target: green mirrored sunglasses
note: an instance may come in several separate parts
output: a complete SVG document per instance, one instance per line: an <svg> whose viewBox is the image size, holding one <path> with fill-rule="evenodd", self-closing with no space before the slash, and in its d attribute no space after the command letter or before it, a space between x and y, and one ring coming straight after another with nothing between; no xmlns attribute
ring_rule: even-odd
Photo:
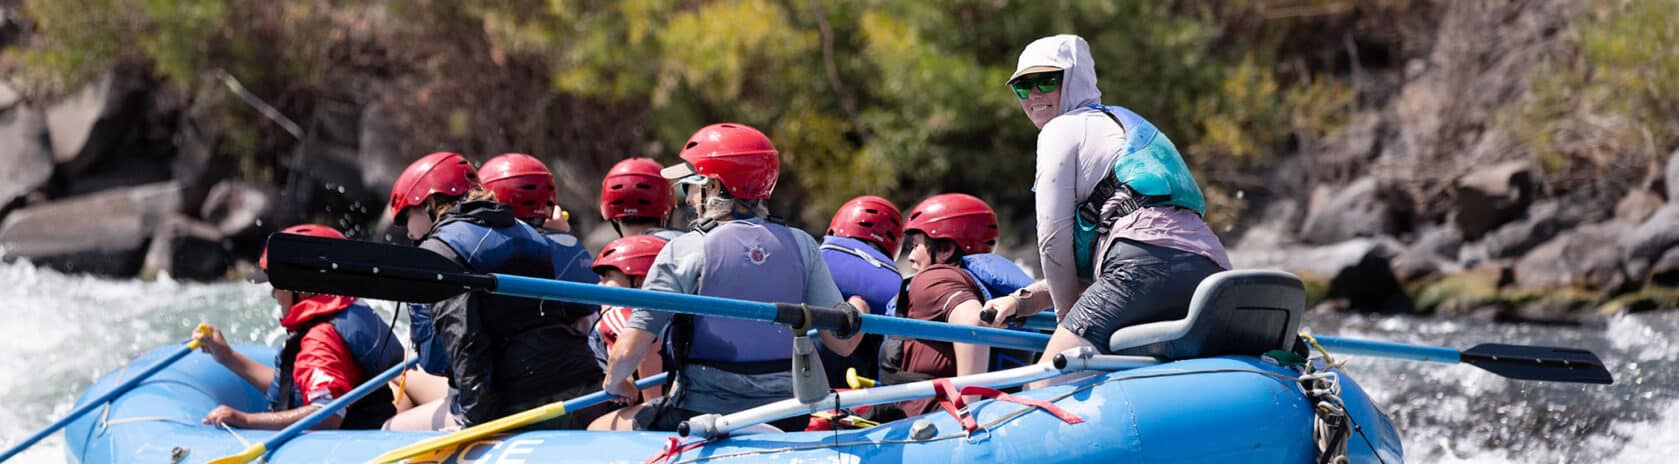
<svg viewBox="0 0 1679 464"><path fill-rule="evenodd" d="M1036 88L1040 93L1048 93L1053 92L1058 88L1063 72L1049 72L1023 76L1009 83L1018 98L1023 101L1030 96L1032 88Z"/></svg>

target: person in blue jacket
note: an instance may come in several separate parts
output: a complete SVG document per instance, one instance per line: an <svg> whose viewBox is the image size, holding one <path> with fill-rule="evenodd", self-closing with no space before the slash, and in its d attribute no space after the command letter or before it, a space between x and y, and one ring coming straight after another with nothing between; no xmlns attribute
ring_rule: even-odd
<svg viewBox="0 0 1679 464"><path fill-rule="evenodd" d="M865 313L885 315L904 282L895 261L902 242L904 224L902 212L891 202L878 196L866 195L850 200L841 206L832 219L820 247L822 255L839 290L851 305ZM831 385L846 385L846 371L855 368L858 375L870 378L877 377L879 352L882 336L866 333L851 356L841 356L824 347L819 349Z"/></svg>

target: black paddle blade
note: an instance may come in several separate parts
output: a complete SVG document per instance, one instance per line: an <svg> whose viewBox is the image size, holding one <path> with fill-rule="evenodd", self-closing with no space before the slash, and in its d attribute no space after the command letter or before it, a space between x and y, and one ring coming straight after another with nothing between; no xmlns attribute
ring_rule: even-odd
<svg viewBox="0 0 1679 464"><path fill-rule="evenodd" d="M439 301L475 289L489 290L496 286L492 276L465 273L463 268L447 258L422 248L277 233L270 236L268 243L268 274L270 281L276 288L317 293L352 296L393 301L428 303Z"/></svg>
<svg viewBox="0 0 1679 464"><path fill-rule="evenodd" d="M1461 353L1460 360L1507 378L1526 380L1603 384L1613 384L1613 378L1600 359L1590 351L1568 348L1495 344L1478 345Z"/></svg>

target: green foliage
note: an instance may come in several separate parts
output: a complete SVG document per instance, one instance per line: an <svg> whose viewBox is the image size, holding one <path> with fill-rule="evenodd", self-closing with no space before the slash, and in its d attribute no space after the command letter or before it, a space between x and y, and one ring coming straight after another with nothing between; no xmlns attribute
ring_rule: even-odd
<svg viewBox="0 0 1679 464"><path fill-rule="evenodd" d="M1514 132L1522 142L1534 150L1545 174L1561 185L1577 175L1601 175L1613 166L1631 166L1637 171L1664 157L1679 141L1679 82L1672 77L1679 74L1679 49L1668 45L1679 42L1679 26L1670 13L1679 7L1679 0L1622 1L1597 0L1588 8L1589 14L1571 26L1572 38L1577 42L1579 59L1547 62L1532 78L1529 97L1500 114L1500 125Z"/></svg>
<svg viewBox="0 0 1679 464"><path fill-rule="evenodd" d="M84 80L122 59L144 60L169 81L185 87L203 86L203 76L217 69L266 83L262 95L305 95L346 84L324 79L349 29L362 26L371 11L400 43L384 43L396 54L447 46L480 60L535 62L546 68L555 91L598 101L647 107L648 155L669 159L692 131L708 122L737 121L767 130L785 155L779 202L800 205L797 221L822 225L836 205L857 194L881 194L907 207L927 195L951 190L973 193L992 202L1018 237L1031 230L1031 178L1036 132L1004 83L1026 43L1054 33L1079 33L1091 42L1105 103L1127 106L1150 118L1177 142L1209 193L1214 226L1232 223L1243 205L1236 193L1252 185L1239 183L1303 135L1331 132L1351 100L1350 91L1332 81L1290 82L1277 76L1275 42L1248 27L1232 38L1229 24L1255 7L1245 3L1226 8L1199 3L1138 0L973 1L675 0L377 0L331 2L243 0L27 0L26 12L36 26L36 42L18 51L31 71L64 87ZM494 109L461 108L442 114L445 135L465 139L483 127L470 118ZM411 68L391 70L420 81L471 80L434 60L419 60ZM260 150L262 137L239 136L223 145ZM243 124L226 124L232 132L265 124L241 115Z"/></svg>

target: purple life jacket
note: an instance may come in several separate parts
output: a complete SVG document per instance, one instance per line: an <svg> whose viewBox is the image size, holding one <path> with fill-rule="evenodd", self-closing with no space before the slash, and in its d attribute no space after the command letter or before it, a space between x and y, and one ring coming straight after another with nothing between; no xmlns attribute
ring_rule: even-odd
<svg viewBox="0 0 1679 464"><path fill-rule="evenodd" d="M785 226L771 222L753 222L739 220L723 222L703 233L705 261L696 289L699 295L772 303L803 303L806 286L806 265L792 231ZM693 315L693 328L687 357L694 360L729 363L746 363L790 359L793 333L788 326L771 322Z"/></svg>
<svg viewBox="0 0 1679 464"><path fill-rule="evenodd" d="M869 304L871 313L879 315L887 314L888 307L897 295L903 279L892 260L879 251L874 245L850 237L826 236L821 247L821 253L835 283L844 297L860 296Z"/></svg>

